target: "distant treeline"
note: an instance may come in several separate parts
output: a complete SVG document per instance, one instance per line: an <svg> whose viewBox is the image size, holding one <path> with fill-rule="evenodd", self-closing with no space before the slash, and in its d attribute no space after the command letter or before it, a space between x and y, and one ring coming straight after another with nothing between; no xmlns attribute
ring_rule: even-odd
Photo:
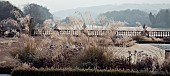
<svg viewBox="0 0 170 76"><path fill-rule="evenodd" d="M115 11L108 12L98 15L101 16L106 16L107 19L117 21L124 21L130 24L127 25L130 26L135 26L137 22L139 22L143 25L145 24L151 27L157 27L166 28L170 28L170 9L163 9L159 11L157 15L153 15L152 13L149 14L145 12L138 10L131 10L127 9L129 10Z"/></svg>
<svg viewBox="0 0 170 76"><path fill-rule="evenodd" d="M101 16L106 16L107 19L117 21L124 21L128 23L128 26L135 26L136 24L136 22L140 22L141 24L145 24L150 25L151 24L149 18L148 14L145 12L138 10L131 10L127 9L129 10L115 11L107 12L100 15Z"/></svg>
<svg viewBox="0 0 170 76"><path fill-rule="evenodd" d="M153 15L151 12L149 15L150 20L154 28L155 27L159 27L170 28L170 9L163 9L159 11L157 15Z"/></svg>

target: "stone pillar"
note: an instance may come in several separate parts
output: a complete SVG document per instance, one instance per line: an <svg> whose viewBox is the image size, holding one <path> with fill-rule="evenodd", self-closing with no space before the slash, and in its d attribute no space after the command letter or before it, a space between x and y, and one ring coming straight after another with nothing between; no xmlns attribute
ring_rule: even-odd
<svg viewBox="0 0 170 76"><path fill-rule="evenodd" d="M170 48L169 50L165 50L165 59L169 59L170 57Z"/></svg>
<svg viewBox="0 0 170 76"><path fill-rule="evenodd" d="M165 32L161 31L161 37L163 37L163 33Z"/></svg>
<svg viewBox="0 0 170 76"><path fill-rule="evenodd" d="M156 32L155 37L159 36L158 35L158 32L156 30L155 34Z"/></svg>

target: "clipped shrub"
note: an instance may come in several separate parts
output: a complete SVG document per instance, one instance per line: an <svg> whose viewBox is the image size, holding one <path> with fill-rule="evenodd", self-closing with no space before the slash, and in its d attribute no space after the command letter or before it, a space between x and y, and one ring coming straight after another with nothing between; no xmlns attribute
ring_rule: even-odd
<svg viewBox="0 0 170 76"><path fill-rule="evenodd" d="M139 35L140 36L135 36L134 35L133 40L139 41L143 41L144 39L144 37Z"/></svg>
<svg viewBox="0 0 170 76"><path fill-rule="evenodd" d="M14 67L0 67L0 74L11 74L12 70Z"/></svg>
<svg viewBox="0 0 170 76"><path fill-rule="evenodd" d="M121 36L113 36L112 39L113 42L115 46L121 47L120 46L130 47L134 45L135 43L131 37Z"/></svg>
<svg viewBox="0 0 170 76"><path fill-rule="evenodd" d="M142 72L136 71L120 70L98 70L82 69L39 69L41 70L33 69L15 69L14 71L13 69L12 76L169 76L170 74L168 73L156 73L141 71Z"/></svg>
<svg viewBox="0 0 170 76"><path fill-rule="evenodd" d="M163 41L163 39L152 37L141 36L139 35L140 36L135 36L134 35L133 40L140 41Z"/></svg>
<svg viewBox="0 0 170 76"><path fill-rule="evenodd" d="M6 57L5 56L5 61L1 61L0 64L0 74L9 74L13 71L11 70L18 65L19 65L17 61L13 59Z"/></svg>

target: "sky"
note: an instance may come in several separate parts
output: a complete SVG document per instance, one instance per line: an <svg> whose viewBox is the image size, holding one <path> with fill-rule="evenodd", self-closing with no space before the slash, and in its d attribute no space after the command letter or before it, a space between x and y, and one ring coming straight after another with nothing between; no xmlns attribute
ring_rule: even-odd
<svg viewBox="0 0 170 76"><path fill-rule="evenodd" d="M85 7L96 6L110 4L114 5L127 4L131 3L134 4L166 4L170 3L170 0L4 0L6 1L10 1L10 2L18 7L22 7L26 4L34 3L42 5L48 8L49 10L50 8L50 12L53 12L62 10L73 9L81 7Z"/></svg>

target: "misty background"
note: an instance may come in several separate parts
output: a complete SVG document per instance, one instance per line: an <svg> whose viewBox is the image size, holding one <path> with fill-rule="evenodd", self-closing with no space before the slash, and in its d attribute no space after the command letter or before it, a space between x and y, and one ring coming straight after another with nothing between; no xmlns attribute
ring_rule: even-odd
<svg viewBox="0 0 170 76"><path fill-rule="evenodd" d="M8 1L13 5L20 9L22 11L24 11L24 7L30 4L36 4L41 6L47 8L51 15L48 16L50 16L52 15L54 20L63 20L63 21L67 19L67 17L78 15L74 12L78 11L84 16L90 15L92 17L97 21L98 17L100 16L104 16L109 20L127 22L128 24L128 26L136 26L136 23L140 23L142 25L147 24L148 26L155 27L160 27L169 28L170 26L170 15L169 11L170 7L170 0L115 0L72 0L31 0L0 0L3 1ZM27 14L31 13L32 12L27 12ZM45 17L48 18L53 18L51 17Z"/></svg>

